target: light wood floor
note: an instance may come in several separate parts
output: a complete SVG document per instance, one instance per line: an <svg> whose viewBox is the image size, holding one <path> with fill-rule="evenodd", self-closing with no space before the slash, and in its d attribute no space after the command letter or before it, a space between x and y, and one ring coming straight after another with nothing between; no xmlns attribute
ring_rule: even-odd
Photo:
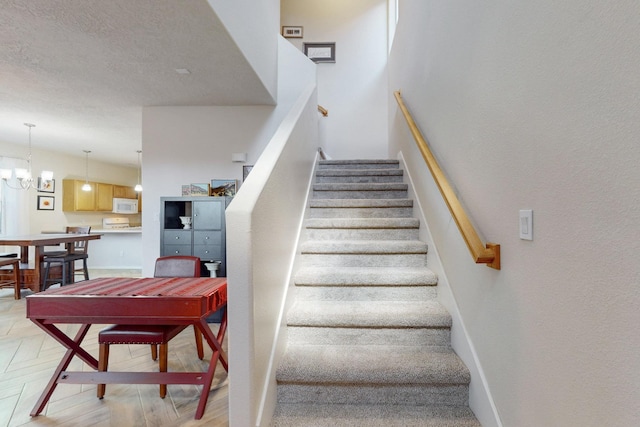
<svg viewBox="0 0 640 427"><path fill-rule="evenodd" d="M13 289L0 289L0 426L129 426L228 426L228 395L227 374L218 362L204 417L200 420L193 419L202 387L189 385L169 385L166 399L159 398L158 385L108 385L104 399L100 400L96 398L96 387L91 385L59 385L41 415L33 418L29 415L45 386L50 379L65 350L61 345L26 318L24 297L31 292L23 289L21 300L13 300ZM195 348L192 328L188 328L169 343L169 371L205 371L212 352L205 343L205 361L198 360ZM151 360L149 347L140 345L113 345L110 354L110 370L157 370L157 363ZM104 325L93 325L82 346L97 358L98 353L97 334ZM90 369L81 360L75 358L68 370ZM118 274L111 271L106 274L94 271L90 277L103 277L111 275L130 275L130 271ZM79 328L75 325L67 325L66 331L74 332ZM218 324L210 324L215 335Z"/></svg>

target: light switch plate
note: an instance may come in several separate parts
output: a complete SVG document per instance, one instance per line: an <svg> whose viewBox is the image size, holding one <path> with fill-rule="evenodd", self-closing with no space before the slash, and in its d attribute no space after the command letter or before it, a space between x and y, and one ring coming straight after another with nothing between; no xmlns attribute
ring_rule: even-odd
<svg viewBox="0 0 640 427"><path fill-rule="evenodd" d="M519 210L519 221L520 239L527 240L533 240L533 210Z"/></svg>

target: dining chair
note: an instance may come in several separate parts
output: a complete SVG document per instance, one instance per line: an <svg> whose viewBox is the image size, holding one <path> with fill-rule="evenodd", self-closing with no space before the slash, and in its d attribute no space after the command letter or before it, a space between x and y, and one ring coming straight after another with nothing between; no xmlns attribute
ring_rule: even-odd
<svg viewBox="0 0 640 427"><path fill-rule="evenodd" d="M45 267L41 289L44 291L49 283L56 283L60 281L56 278L49 277L51 264L60 264L62 268L62 273L61 286L75 282L75 277L76 273L82 273L85 280L89 280L89 275L87 263L88 257L88 241L76 241L71 251L63 251L45 252L42 261ZM85 227L66 227L66 234L89 234L91 229L90 225ZM82 261L82 267L78 269L75 268L76 261Z"/></svg>
<svg viewBox="0 0 640 427"><path fill-rule="evenodd" d="M0 288L9 287L14 287L14 299L20 299L20 291L21 287L20 276L20 269L19 265L20 261L18 258L6 258L2 257L4 258L0 258ZM7 267L11 267L11 271L10 275L6 274L8 273Z"/></svg>
<svg viewBox="0 0 640 427"><path fill-rule="evenodd" d="M151 355L153 360L159 359L159 372L167 372L168 342L185 329L188 325L117 325L110 326L100 331L98 336L99 352L98 371L107 371L108 367L109 349L110 344L151 344ZM177 277L200 277L200 258L193 256L164 256L157 259L155 264L154 277L164 278ZM204 355L201 333L194 324L194 332L198 357L202 360ZM103 399L107 384L98 384L97 391L97 397ZM160 397L165 398L167 389L166 384L160 384Z"/></svg>

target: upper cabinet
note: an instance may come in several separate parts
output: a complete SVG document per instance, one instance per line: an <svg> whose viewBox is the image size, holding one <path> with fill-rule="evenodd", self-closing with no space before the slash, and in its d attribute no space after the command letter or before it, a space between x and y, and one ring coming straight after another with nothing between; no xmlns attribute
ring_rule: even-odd
<svg viewBox="0 0 640 427"><path fill-rule="evenodd" d="M78 180L65 180L63 182L63 211L95 211L96 204L95 203L95 191L83 191L81 188L85 182ZM90 183L92 186L92 190L95 190L95 183Z"/></svg>
<svg viewBox="0 0 640 427"><path fill-rule="evenodd" d="M109 212L113 210L113 198L137 198L137 194L132 187L95 182L89 182L92 188L91 191L83 191L82 188L85 182L81 180L63 179L63 211L70 212Z"/></svg>
<svg viewBox="0 0 640 427"><path fill-rule="evenodd" d="M112 211L113 209L114 186L112 184L100 183L95 183L95 189L96 211Z"/></svg>
<svg viewBox="0 0 640 427"><path fill-rule="evenodd" d="M138 194L134 190L134 188L129 186L113 185L113 197L116 198L123 198L136 199L138 198Z"/></svg>

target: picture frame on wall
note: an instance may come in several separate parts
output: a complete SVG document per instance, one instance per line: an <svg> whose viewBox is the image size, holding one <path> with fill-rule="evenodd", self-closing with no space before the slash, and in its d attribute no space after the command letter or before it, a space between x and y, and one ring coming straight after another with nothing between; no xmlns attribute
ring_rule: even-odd
<svg viewBox="0 0 640 427"><path fill-rule="evenodd" d="M41 177L37 177L37 192L54 193L55 191L55 180L53 179L44 181Z"/></svg>
<svg viewBox="0 0 640 427"><path fill-rule="evenodd" d="M247 178L253 167L253 165L243 165L243 182L246 181Z"/></svg>
<svg viewBox="0 0 640 427"><path fill-rule="evenodd" d="M37 196L37 210L54 210L55 206L55 197L53 196Z"/></svg>
<svg viewBox="0 0 640 427"><path fill-rule="evenodd" d="M210 187L208 183L192 183L190 186L190 195L193 196L209 196L210 191Z"/></svg>
<svg viewBox="0 0 640 427"><path fill-rule="evenodd" d="M211 182L211 188L210 195L217 197L226 196L231 197L235 196L236 192L236 187L237 183L235 179L212 179Z"/></svg>
<svg viewBox="0 0 640 427"><path fill-rule="evenodd" d="M190 184L186 184L181 186L181 195L184 196L190 196L191 194L191 188Z"/></svg>
<svg viewBox="0 0 640 427"><path fill-rule="evenodd" d="M303 36L303 27L301 26L282 26L282 36L286 38L302 38Z"/></svg>
<svg viewBox="0 0 640 427"><path fill-rule="evenodd" d="M313 61L317 63L336 63L336 52L335 54L336 42L323 42L321 43L303 43L303 48L304 54L308 57Z"/></svg>

